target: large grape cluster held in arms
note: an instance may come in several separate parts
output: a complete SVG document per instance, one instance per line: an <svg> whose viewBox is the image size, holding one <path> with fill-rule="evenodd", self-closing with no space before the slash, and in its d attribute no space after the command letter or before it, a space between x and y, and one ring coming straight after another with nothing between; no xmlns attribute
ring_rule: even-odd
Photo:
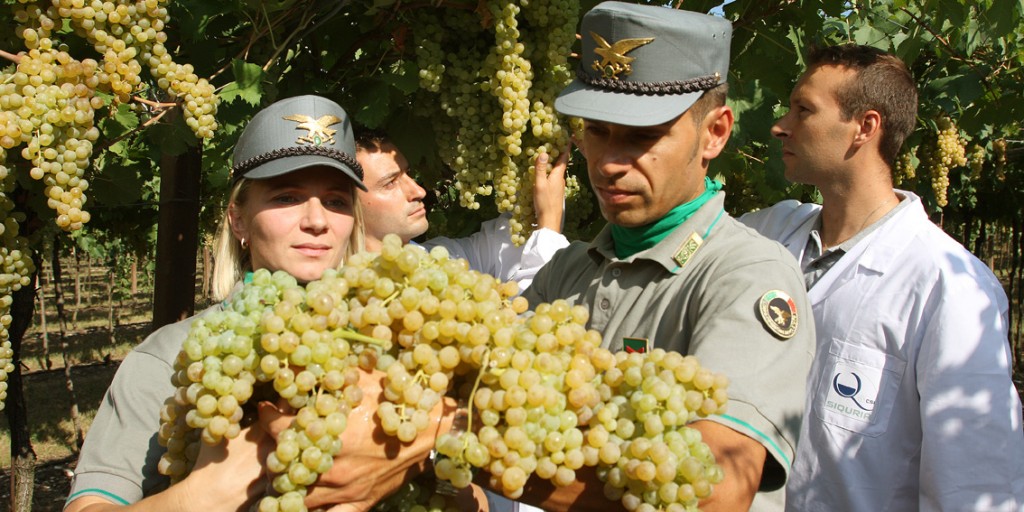
<svg viewBox="0 0 1024 512"><path fill-rule="evenodd" d="M246 405L261 399L286 399L297 414L265 462L273 477L273 492L260 502L259 511L302 511L305 491L345 453L339 435L345 430L348 413L360 403L359 370L376 368L386 373L383 400L375 415L385 433L408 442L430 426L429 413L445 396L459 398L468 408L466 430L437 437L434 473L459 488L469 485L474 467L486 470L492 487L517 499L531 476L546 479L561 487L573 482L580 467L595 467L609 499L620 500L630 510L693 510L723 476L707 446L687 422L725 410L728 379L701 367L694 357L658 350L645 353L613 353L601 347L601 334L585 328L588 311L563 301L537 305L531 314L516 285L470 270L465 260L449 258L443 247L428 251L389 235L380 253L357 254L339 270L328 270L321 279L301 286L288 274L259 271L222 308L196 319L176 361L175 392L162 409L161 443L168 447L159 470L177 480L188 474L202 442L215 443L239 435ZM414 503L444 505L431 489L405 489L377 506L410 509Z"/></svg>

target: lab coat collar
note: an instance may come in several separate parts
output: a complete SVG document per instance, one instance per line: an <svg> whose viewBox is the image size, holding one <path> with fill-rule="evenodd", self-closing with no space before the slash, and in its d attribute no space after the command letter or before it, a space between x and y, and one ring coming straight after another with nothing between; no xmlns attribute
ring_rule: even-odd
<svg viewBox="0 0 1024 512"><path fill-rule="evenodd" d="M864 273L882 275L889 271L899 260L899 256L916 239L916 235L926 226L925 222L930 222L924 210L920 197L908 191L894 189L895 193L908 199L910 203L881 226L858 243L852 250L848 252L807 292L812 305L819 303L856 276Z"/></svg>

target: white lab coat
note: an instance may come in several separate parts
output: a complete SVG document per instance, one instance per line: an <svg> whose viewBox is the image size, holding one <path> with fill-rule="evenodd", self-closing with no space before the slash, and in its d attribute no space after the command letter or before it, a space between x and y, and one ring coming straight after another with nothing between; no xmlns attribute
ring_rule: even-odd
<svg viewBox="0 0 1024 512"><path fill-rule="evenodd" d="M912 201L843 256L808 292L818 332L818 348L808 382L809 393L794 465L787 486L787 511L1024 511L1024 438L1021 403L1011 379L1011 356L1007 339L1007 299L999 282L983 263L930 222L916 194L895 191ZM746 215L739 220L780 242L800 261L821 206L785 201L770 208Z"/></svg>
<svg viewBox="0 0 1024 512"><path fill-rule="evenodd" d="M422 244L427 249L440 245L447 249L451 257L467 259L471 269L492 275L503 281L516 281L521 291L526 289L539 269L560 249L569 245L568 240L561 234L548 229L536 229L522 246L515 246L511 240L510 214L505 213L482 224L480 230L468 237L456 239L439 237L428 240Z"/></svg>

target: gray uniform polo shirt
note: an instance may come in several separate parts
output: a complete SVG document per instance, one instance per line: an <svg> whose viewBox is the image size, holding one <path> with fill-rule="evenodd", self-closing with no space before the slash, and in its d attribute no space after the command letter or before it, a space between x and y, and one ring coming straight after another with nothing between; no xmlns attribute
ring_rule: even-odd
<svg viewBox="0 0 1024 512"><path fill-rule="evenodd" d="M166 399L174 395L175 387L171 382L174 362L194 320L212 311L221 310L223 305L217 304L189 318L164 326L157 330L125 357L104 397L84 443L76 468L68 501L87 495L98 496L119 505L128 505L165 489L170 479L158 473L157 464L166 449L158 444L159 412Z"/></svg>
<svg viewBox="0 0 1024 512"><path fill-rule="evenodd" d="M623 259L616 258L609 225L591 243L576 242L558 253L538 274L524 295L532 305L561 298L586 306L592 312L588 327L603 332L604 346L614 351L622 350L626 338L645 340L649 346L697 356L703 366L730 377L728 412L711 418L760 442L784 473L770 470L762 479L762 491L776 490L783 484L793 458L805 399L806 380L815 347L813 319L804 288L803 276L794 258L784 247L757 234L724 212L724 193L720 193L656 246ZM771 332L758 310L762 298L776 289L789 295L796 306L797 329L788 339ZM753 507L769 511L777 506Z"/></svg>

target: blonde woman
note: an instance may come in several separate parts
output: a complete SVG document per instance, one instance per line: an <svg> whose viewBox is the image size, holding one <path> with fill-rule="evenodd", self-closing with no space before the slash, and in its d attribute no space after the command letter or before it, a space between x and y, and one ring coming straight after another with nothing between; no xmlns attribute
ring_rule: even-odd
<svg viewBox="0 0 1024 512"><path fill-rule="evenodd" d="M216 297L224 300L254 269L285 270L303 282L318 279L325 269L338 267L346 256L362 248L362 231L355 188L363 189L361 168L356 161L350 121L344 110L332 101L316 96L302 96L281 100L256 114L241 136L233 154L232 189L218 238L214 276ZM105 396L85 442L65 510L74 512L111 510L184 511L240 510L265 491L261 451L273 447L273 440L256 425L243 431L242 435L217 447L204 446L192 474L169 488L167 478L159 474L156 466L164 449L157 444L160 406L175 390L170 380L174 361L194 319L222 306L217 305L188 319L158 329L125 358Z"/></svg>

